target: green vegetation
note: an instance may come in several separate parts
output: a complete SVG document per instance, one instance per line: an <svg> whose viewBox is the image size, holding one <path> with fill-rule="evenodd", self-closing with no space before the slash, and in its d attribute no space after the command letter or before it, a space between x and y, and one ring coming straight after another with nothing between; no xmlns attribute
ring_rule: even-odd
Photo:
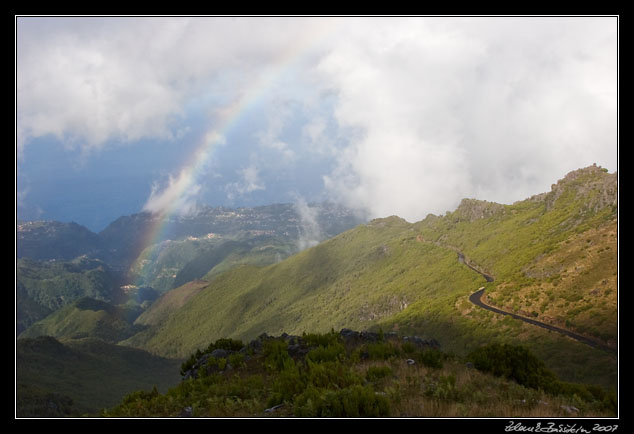
<svg viewBox="0 0 634 434"><path fill-rule="evenodd" d="M40 336L50 336L60 339L67 339L96 338L112 343L116 343L129 337L140 331L141 327L132 324L141 311L137 309L115 306L102 301L84 297L56 311L40 321L34 324L22 333L19 338L32 338Z"/></svg>
<svg viewBox="0 0 634 434"><path fill-rule="evenodd" d="M617 409L616 391L610 393L598 387L564 382L558 379L554 373L547 369L544 363L523 347L509 344L491 344L480 348L471 353L468 358L474 365L479 370L512 380L523 386L533 389L542 390L549 394L579 397L585 401L595 402L598 408L616 413Z"/></svg>
<svg viewBox="0 0 634 434"><path fill-rule="evenodd" d="M562 408L573 406L583 415L611 415L616 405L617 356L532 325L479 308L469 301L469 294L484 286L486 303L590 336L610 346L617 344L617 237L616 176L594 166L570 173L549 192L508 206L465 198L456 211L411 224L395 216L373 220L282 261L285 243L244 245L248 234L216 251L223 244L190 240L199 246L169 243L153 257L173 283L198 278L163 294L134 322L136 334L123 334L119 343L171 359L179 359L185 380L165 394L158 390L134 393L104 415L173 416L333 415L420 415L431 417L567 416ZM377 332L377 339L352 345L331 329L350 328ZM442 352L417 346L414 342L393 342L389 337L395 332L439 341ZM301 337L302 347L292 340L259 339L261 347L239 346L265 333L279 336L284 331ZM103 309L76 309L77 321L91 323ZM36 303L30 298L21 298L20 304L38 316ZM32 393L37 402L49 389ZM475 270L496 277L491 283ZM469 356L477 369L465 368ZM159 267L147 276L160 276Z"/></svg>
<svg viewBox="0 0 634 434"><path fill-rule="evenodd" d="M160 358L139 350L106 343L95 339L83 339L61 342L51 337L39 337L34 339L28 338L16 340L16 387L17 417L72 416L80 416L84 414L93 414L104 408L120 403L121 397L135 390L151 388L156 385L162 391L178 383L178 361Z"/></svg>
<svg viewBox="0 0 634 434"><path fill-rule="evenodd" d="M132 392L115 407L103 411L100 415L111 417L167 417L182 416L205 417L404 417L491 417L562 417L569 416L590 417L608 417L615 414L616 408L608 393L599 388L571 385L567 387L550 387L563 383L546 371L541 362L527 350L508 347L487 347L474 352L476 370L469 367L464 359L417 346L392 335L387 339L344 339L341 334L332 332L280 338L260 337L232 354L249 354L240 366L214 362L163 394L157 390ZM539 385L528 384L498 375L497 367L507 368L505 362L528 359L516 373L530 379L536 376L541 380ZM192 354L192 360L198 360L212 348L236 348L241 344L234 340L217 341L203 351ZM414 362L426 358L425 353L435 351L443 362L435 367ZM574 415L568 412L574 407Z"/></svg>
<svg viewBox="0 0 634 434"><path fill-rule="evenodd" d="M16 306L17 328L18 334L37 321L42 319L52 312L70 304L82 297L89 297L108 302L115 302L119 300L118 281L116 275L101 261L80 257L71 261L39 261L23 258L17 260L16 269Z"/></svg>
<svg viewBox="0 0 634 434"><path fill-rule="evenodd" d="M397 217L378 219L337 236L279 263L263 267L244 265L210 278L208 283L168 315L159 314L160 303L147 310L155 325L125 341L126 345L134 346L168 357L186 357L210 339L226 336L247 341L262 333L279 334L284 330L298 335L307 330L325 332L333 328L380 329L436 338L447 351L463 356L475 348L490 342L521 342L542 358L550 369L568 381L585 381L607 387L616 383L617 371L614 356L535 327L476 308L467 300L470 293L485 285L495 305L541 320L551 314L563 325L566 320L579 331L593 331L609 340L616 340L616 267L614 262L603 262L602 287L597 296L608 301L592 309L578 308L593 303L589 297L576 298L563 277L557 287L553 285L555 273L530 268L541 261L561 261L564 257L562 246L576 246L575 237L592 238L599 255L615 254L614 237L603 235L614 221L614 207L597 205L595 211L579 212L595 185L609 184L614 177L600 170L584 169L574 176L575 182L561 181L553 192L508 206L467 200L454 212L442 217L430 216L417 224L410 224ZM457 251L462 252L469 261L496 278L492 284L458 261ZM595 290L596 279L575 279L578 295ZM556 302L567 299L571 305L555 310ZM577 191L577 184L593 186ZM569 353L580 355L571 360ZM595 264L586 264L592 270Z"/></svg>

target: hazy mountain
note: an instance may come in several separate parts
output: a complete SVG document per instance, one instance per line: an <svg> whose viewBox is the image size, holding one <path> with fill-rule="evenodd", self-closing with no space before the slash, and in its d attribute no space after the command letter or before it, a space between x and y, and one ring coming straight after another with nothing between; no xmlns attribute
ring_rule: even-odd
<svg viewBox="0 0 634 434"><path fill-rule="evenodd" d="M16 228L16 252L17 258L29 258L37 260L70 260L82 255L99 255L102 250L102 240L99 236L83 226L73 222L69 223L50 221L37 221L23 222L19 221Z"/></svg>

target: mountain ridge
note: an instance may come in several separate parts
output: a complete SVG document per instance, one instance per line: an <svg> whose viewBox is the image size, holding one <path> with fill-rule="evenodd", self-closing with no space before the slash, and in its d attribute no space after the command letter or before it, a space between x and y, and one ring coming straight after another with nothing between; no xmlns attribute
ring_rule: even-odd
<svg viewBox="0 0 634 434"><path fill-rule="evenodd" d="M490 340L496 333L495 328L482 322L488 315L467 309L469 295L483 285L492 287L489 294L495 294L504 288L524 288L528 279L525 268L539 257L552 257L561 253L566 241L593 228L616 224L615 190L616 174L609 175L601 168L591 166L569 173L557 187L536 200L535 196L507 206L484 201L465 200L457 210L444 216L429 216L420 222L410 223L396 216L372 220L279 263L265 267L238 268L216 277L161 324L160 330L133 337L125 343L168 356L184 356L210 340L225 337L249 339L264 331L273 334L279 333L324 332L332 327L360 329L382 327L387 330L401 330L413 333L421 332L439 340L453 352ZM542 355L552 345L559 345L568 351L577 345L520 324L509 323L503 335L507 338L521 334ZM496 276L496 282L489 282L458 262L455 248L462 252L472 261ZM617 312L609 307L616 290L606 299L607 309L595 312L613 335ZM548 362L570 375L577 367L565 367L557 354L550 353ZM592 349L581 349L599 364L612 363L602 355L592 355ZM596 374L592 381L611 382L615 371L609 367L601 381ZM512 289L511 299L519 298L520 289ZM433 243L422 245L417 239L418 235ZM606 268L616 274L616 262ZM603 238L607 248L615 239ZM477 325L480 335L468 331ZM583 206L586 196L593 206ZM542 294L537 285L533 291Z"/></svg>

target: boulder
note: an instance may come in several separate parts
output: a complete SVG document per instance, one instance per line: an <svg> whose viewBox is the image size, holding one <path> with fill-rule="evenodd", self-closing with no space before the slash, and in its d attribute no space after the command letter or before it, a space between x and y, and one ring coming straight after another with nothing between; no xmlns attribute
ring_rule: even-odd
<svg viewBox="0 0 634 434"><path fill-rule="evenodd" d="M216 358L225 358L229 356L229 352L227 350L221 349L216 349L211 352L210 356Z"/></svg>

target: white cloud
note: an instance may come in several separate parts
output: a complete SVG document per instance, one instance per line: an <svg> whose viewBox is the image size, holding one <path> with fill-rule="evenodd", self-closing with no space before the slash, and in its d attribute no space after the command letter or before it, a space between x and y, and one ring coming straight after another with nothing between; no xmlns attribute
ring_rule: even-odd
<svg viewBox="0 0 634 434"><path fill-rule="evenodd" d="M184 118L192 106L210 114L231 113L231 109L267 88L261 112L268 124L256 137L257 149L248 166L238 170L239 180L226 185L227 194L234 197L265 189L272 164L293 165L311 152L336 158L335 170L323 176L329 194L376 216L397 214L411 221L453 209L464 196L509 203L548 189L552 183L572 169L596 163L616 171L616 58L616 17L502 17L446 18L442 17L294 18L26 18L17 19L17 129L19 150L33 138L54 134L67 145L89 150L107 146L110 141L131 142L145 137L176 141L188 129ZM145 208L160 210L174 203L190 204L203 186L186 167L170 178L164 188L155 186ZM187 181L194 186L183 196L177 194ZM287 131L299 131L296 143L285 136Z"/></svg>
<svg viewBox="0 0 634 434"><path fill-rule="evenodd" d="M162 188L156 183L153 184L150 196L143 207L143 211L150 212L156 214L174 213L184 215L192 213L196 208L196 199L201 190L201 185L192 182L193 178L189 168L183 170L176 176L170 175L166 185Z"/></svg>
<svg viewBox="0 0 634 434"><path fill-rule="evenodd" d="M299 233L299 237L297 241L297 248L301 251L316 245L323 239L323 236L318 221L318 208L314 208L310 207L304 198L298 195L295 195L295 210L300 219Z"/></svg>
<svg viewBox="0 0 634 434"><path fill-rule="evenodd" d="M240 180L236 182L227 184L225 189L230 200L234 200L238 196L244 196L255 191L261 190L265 190L265 183L260 179L259 170L253 163L247 167L236 171L240 178Z"/></svg>
<svg viewBox="0 0 634 434"><path fill-rule="evenodd" d="M34 138L52 134L67 145L88 149L100 148L111 140L127 142L145 138L171 139L177 134L188 101L195 99L205 100L207 94L217 104L230 104L272 67L283 61L298 39L299 32L312 26L317 20L303 19L184 17L159 18L135 17L74 18L52 17L18 17L17 22L17 101L18 141L20 148Z"/></svg>
<svg viewBox="0 0 634 434"><path fill-rule="evenodd" d="M324 78L339 95L335 115L340 125L360 131L339 154L338 169L324 178L326 185L333 195L369 210L373 216L397 214L409 220L420 220L429 212L438 213L453 209L464 196L510 203L548 189L551 184L570 170L597 162L614 170L616 161L616 23L614 19L490 18L456 19L370 18L350 21L347 32L319 65Z"/></svg>

